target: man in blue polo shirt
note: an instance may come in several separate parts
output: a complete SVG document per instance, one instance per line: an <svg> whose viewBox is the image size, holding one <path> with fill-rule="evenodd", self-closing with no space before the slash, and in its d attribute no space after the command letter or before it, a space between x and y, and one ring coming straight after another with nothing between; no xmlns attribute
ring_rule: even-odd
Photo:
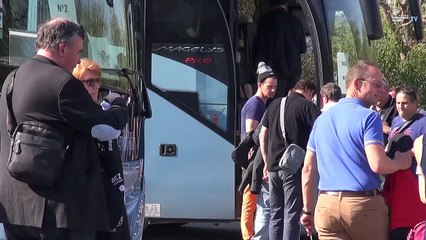
<svg viewBox="0 0 426 240"><path fill-rule="evenodd" d="M381 120L378 114L368 108L377 103L379 94L383 89L383 78L381 72L375 64L365 61L358 61L349 71L346 77L347 93L346 98L341 99L337 105L322 114L315 123L309 139L302 175L303 201L303 209L301 219L302 224L310 234L314 227L314 209L315 211L315 226L320 239L387 239L389 227L388 210L383 197L377 191L381 183L379 174L388 174L400 170L409 168L411 164L411 152L402 153L397 152L393 160L388 158L384 151L382 128ZM314 192L318 177L319 181L318 189L320 193L316 206Z"/></svg>

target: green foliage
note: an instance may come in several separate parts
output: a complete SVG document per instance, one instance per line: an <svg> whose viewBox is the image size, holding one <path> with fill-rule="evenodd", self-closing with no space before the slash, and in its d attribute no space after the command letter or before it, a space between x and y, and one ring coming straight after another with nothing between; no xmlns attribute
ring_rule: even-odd
<svg viewBox="0 0 426 240"><path fill-rule="evenodd" d="M376 46L377 54L378 55L377 62L381 68L382 72L386 78L390 81L392 86L400 85L402 80L400 71L401 59L401 54L405 55L404 50L402 43L398 41L398 40L390 29L388 25L386 25L384 21L384 38L376 42Z"/></svg>
<svg viewBox="0 0 426 240"><path fill-rule="evenodd" d="M255 12L255 6L254 1L256 0L240 0L239 3L239 12L238 10L239 19L246 19L244 20L252 19Z"/></svg>
<svg viewBox="0 0 426 240"><path fill-rule="evenodd" d="M412 86L416 87L420 96L420 102L422 107L426 107L426 90L425 86L426 78L424 67L426 64L426 44L418 44L413 46L407 54L405 61L401 61L401 73L403 78L400 85L405 85Z"/></svg>
<svg viewBox="0 0 426 240"><path fill-rule="evenodd" d="M391 86L412 86L418 89L420 97L420 106L425 107L426 105L426 88L425 84L426 80L426 76L424 72L424 66L426 66L426 45L422 43L416 44L406 47L403 44L395 34L384 21L383 24L385 34L384 38L378 41L376 46L378 55L377 62L384 75L389 81Z"/></svg>
<svg viewBox="0 0 426 240"><path fill-rule="evenodd" d="M316 77L315 72L315 61L314 57L312 41L311 37L307 37L306 39L307 45L307 50L305 54L303 54L301 59L302 63L302 73L301 78L307 80L311 80L315 81Z"/></svg>

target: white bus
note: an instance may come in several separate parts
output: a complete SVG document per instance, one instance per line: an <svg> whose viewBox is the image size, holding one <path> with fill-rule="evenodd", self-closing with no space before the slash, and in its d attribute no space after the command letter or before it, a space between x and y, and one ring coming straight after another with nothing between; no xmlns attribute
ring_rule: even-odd
<svg viewBox="0 0 426 240"><path fill-rule="evenodd" d="M240 0L25 0L0 0L0 78L2 82L9 72L35 53L34 42L37 26L53 17L64 16L79 22L88 33L84 55L98 62L103 69L102 88L131 96L133 106L132 121L121 138L127 190L126 200L133 239L141 240L144 223L210 221L215 222L236 221L240 214L241 196L237 191L241 173L231 160L230 153L239 140L239 121L240 107L244 98L240 92L242 78L253 78L255 64L252 49L257 20L238 22ZM378 0L289 0L289 11L302 21L310 48L305 57L306 65L319 86L332 81L336 82L345 89L344 82L345 68L358 59L375 60L375 41L383 36ZM270 9L269 0L258 1L256 12L261 15ZM242 58L236 57L237 49ZM142 72L145 76L146 86L142 77Z"/></svg>

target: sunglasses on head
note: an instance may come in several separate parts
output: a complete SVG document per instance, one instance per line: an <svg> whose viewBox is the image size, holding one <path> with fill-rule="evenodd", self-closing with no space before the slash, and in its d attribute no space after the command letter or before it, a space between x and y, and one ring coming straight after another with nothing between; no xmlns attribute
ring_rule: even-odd
<svg viewBox="0 0 426 240"><path fill-rule="evenodd" d="M99 78L91 78L89 79L80 81L84 84L90 87L94 87L96 85L100 85L101 81L101 79Z"/></svg>

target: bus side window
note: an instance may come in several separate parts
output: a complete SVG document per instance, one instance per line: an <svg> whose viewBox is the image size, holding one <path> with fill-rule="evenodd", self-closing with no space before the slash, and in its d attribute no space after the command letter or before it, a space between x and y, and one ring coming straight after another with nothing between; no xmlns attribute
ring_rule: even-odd
<svg viewBox="0 0 426 240"><path fill-rule="evenodd" d="M196 92L176 91L167 91L168 93L177 99L186 106L191 109L198 114L199 112L199 102L198 93Z"/></svg>

